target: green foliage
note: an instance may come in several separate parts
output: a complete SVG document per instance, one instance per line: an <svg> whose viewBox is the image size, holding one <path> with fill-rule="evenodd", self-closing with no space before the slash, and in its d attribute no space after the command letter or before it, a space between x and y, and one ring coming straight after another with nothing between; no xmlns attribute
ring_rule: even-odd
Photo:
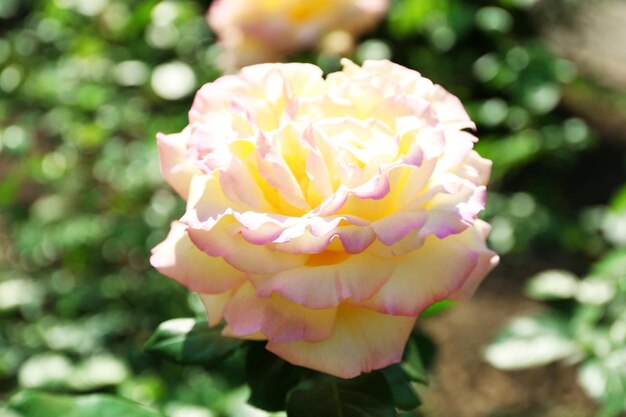
<svg viewBox="0 0 626 417"><path fill-rule="evenodd" d="M239 404L246 400L236 389L242 382L235 361L221 365L220 372L206 376L196 367L184 368L143 352L141 347L158 324L170 318L192 315L192 303L185 289L155 272L148 264L150 249L164 237L169 223L181 211L183 203L161 180L154 139L156 131L177 132L187 123L186 116L195 88L219 75L212 65L211 48L214 40L203 17L209 2L141 0L73 1L0 1L0 318L0 401L25 388L75 394L103 391L154 407L169 414L192 407L215 410L216 416L243 416ZM166 99L151 86L157 70L172 61L192 68L194 84L182 98Z"/></svg>
<svg viewBox="0 0 626 417"><path fill-rule="evenodd" d="M531 278L526 287L526 293L532 298L539 300L547 300L566 299L574 297L580 289L580 285L577 277L573 274L567 271L559 270L547 270Z"/></svg>
<svg viewBox="0 0 626 417"><path fill-rule="evenodd" d="M137 404L105 394L96 394L80 396L54 395L31 391L24 391L15 395L10 402L10 406L24 417L47 417L52 416L75 417L111 417L115 416L134 417L162 417L162 414Z"/></svg>
<svg viewBox="0 0 626 417"><path fill-rule="evenodd" d="M285 409L286 401L288 393L298 384L305 374L305 369L290 364L274 355L265 349L264 343L253 343L248 346L245 365L247 383L251 390L251 394L248 403L262 409L270 411L280 411Z"/></svg>
<svg viewBox="0 0 626 417"><path fill-rule="evenodd" d="M615 193L609 205L611 209L617 212L621 212L626 211L626 184L619 189Z"/></svg>
<svg viewBox="0 0 626 417"><path fill-rule="evenodd" d="M212 366L221 363L221 361L234 353L241 343L239 339L226 338L221 335L221 329L216 327L210 328L206 321L187 318L180 318L167 321L160 324L153 335L148 341L145 346L146 351L157 353L182 364Z"/></svg>
<svg viewBox="0 0 626 417"><path fill-rule="evenodd" d="M587 394L603 405L598 417L616 417L626 411L626 246L619 246L609 252L593 265L589 275L581 279L566 271L551 270L540 273L528 281L526 292L532 298L550 303L551 310L540 316L518 317L502 330L485 350L485 359L500 369L522 369L561 360L571 364L578 363L578 382ZM612 229L607 229L604 236L610 241ZM604 215L613 214L608 209L603 211Z"/></svg>
<svg viewBox="0 0 626 417"><path fill-rule="evenodd" d="M246 383L250 390L248 403L262 410L273 411L287 410L288 417L316 415L361 416L396 415L396 409L414 411L421 403L415 389L414 383L426 384L427 372L415 336L411 338L405 350L403 360L398 364L348 380L326 375L293 365L276 356L267 350L264 342L242 342L235 339L220 338L218 329L207 327L206 322L189 319L174 319L161 324L146 345L147 350L183 364L195 364L210 368L232 356L244 356Z"/></svg>
<svg viewBox="0 0 626 417"><path fill-rule="evenodd" d="M408 380L423 384L428 384L428 372L423 359L422 355L418 349L419 343L415 334L409 340L405 349L403 359L399 366L400 366L405 375Z"/></svg>
<svg viewBox="0 0 626 417"><path fill-rule="evenodd" d="M454 302L450 300L442 300L428 307L420 313L420 317L434 316L446 311L447 310L454 307Z"/></svg>
<svg viewBox="0 0 626 417"><path fill-rule="evenodd" d="M370 373L348 380L344 380L324 375L320 375L315 378L303 381L290 394L287 400L287 412L289 417L315 417L319 416L338 417L395 417L397 414L394 407L393 397L385 377L378 373Z"/></svg>
<svg viewBox="0 0 626 417"><path fill-rule="evenodd" d="M567 319L563 317L548 315L521 317L514 320L497 335L495 340L485 351L485 359L493 365L501 369L514 370L543 365L556 361L574 357L580 353L577 345L572 339Z"/></svg>
<svg viewBox="0 0 626 417"><path fill-rule="evenodd" d="M419 397L411 383L411 379L401 366L393 365L381 370L387 381L388 385L391 390L393 401L396 407L401 410L413 410L422 404Z"/></svg>

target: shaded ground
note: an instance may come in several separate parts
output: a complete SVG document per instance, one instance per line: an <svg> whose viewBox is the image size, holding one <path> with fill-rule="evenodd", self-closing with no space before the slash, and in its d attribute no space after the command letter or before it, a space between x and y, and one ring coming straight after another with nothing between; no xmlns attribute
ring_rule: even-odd
<svg viewBox="0 0 626 417"><path fill-rule="evenodd" d="M422 329L433 338L439 348L430 387L422 392L425 416L438 417L591 417L597 409L593 402L587 398L576 383L576 367L557 364L524 371L504 372L493 368L481 359L481 351L501 327L515 315L539 311L543 306L524 297L522 290L523 279L541 270L558 266L554 262L535 266L532 271L526 267L516 268L510 265L501 265L485 281L472 302L462 304L440 315L422 321Z"/></svg>

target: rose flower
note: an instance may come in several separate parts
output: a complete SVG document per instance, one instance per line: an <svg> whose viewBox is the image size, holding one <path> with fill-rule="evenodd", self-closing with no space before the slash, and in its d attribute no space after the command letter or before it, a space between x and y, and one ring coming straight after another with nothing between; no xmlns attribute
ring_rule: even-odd
<svg viewBox="0 0 626 417"><path fill-rule="evenodd" d="M312 1L290 0L218 0L212 4L207 16L210 25L218 36L222 52L217 64L223 69L236 69L246 65L279 60L284 54L324 43L325 36L334 40L332 44L341 44L343 49L349 49L353 39L374 26L383 16L388 6L388 0L318 0ZM349 51L341 50L344 54Z"/></svg>
<svg viewBox="0 0 626 417"><path fill-rule="evenodd" d="M484 207L491 162L480 157L472 148L477 139L464 129L475 127L457 98L418 73L387 61L368 61L361 67L345 59L343 70L324 77L320 68L309 64L267 64L245 67L239 74L225 76L203 86L197 94L189 115L189 124L181 133L157 136L164 178L188 203L182 219L173 223L168 237L152 251L151 265L199 294L207 310L210 326L224 321L224 336L267 341L267 349L293 364L348 378L398 362L420 311L442 299L467 299L499 259L484 243L490 227L476 217Z"/></svg>

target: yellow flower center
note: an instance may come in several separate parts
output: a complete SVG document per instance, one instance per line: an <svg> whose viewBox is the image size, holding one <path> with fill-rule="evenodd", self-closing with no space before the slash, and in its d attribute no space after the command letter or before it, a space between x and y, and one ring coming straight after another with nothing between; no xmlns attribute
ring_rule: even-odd
<svg viewBox="0 0 626 417"><path fill-rule="evenodd" d="M297 0L289 2L291 3L287 13L290 19L291 20L299 23L312 20L316 17L328 13L330 7L334 2L331 0Z"/></svg>
<svg viewBox="0 0 626 417"><path fill-rule="evenodd" d="M340 263L349 257L350 255L345 252L341 252L328 250L318 254L314 254L310 255L305 264L308 266L315 266L334 265Z"/></svg>

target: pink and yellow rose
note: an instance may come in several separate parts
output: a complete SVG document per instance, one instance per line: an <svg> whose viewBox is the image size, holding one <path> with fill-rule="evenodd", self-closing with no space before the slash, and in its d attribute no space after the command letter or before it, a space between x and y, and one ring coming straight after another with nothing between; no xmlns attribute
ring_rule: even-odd
<svg viewBox="0 0 626 417"><path fill-rule="evenodd" d="M318 0L312 1L290 0L218 0L212 4L207 17L210 25L217 34L222 51L217 64L223 69L235 69L247 65L279 60L282 56L290 52L318 45L329 35L334 39L341 38L343 44L358 36L375 25L383 16L388 6L388 0ZM335 36L340 33L345 36Z"/></svg>
<svg viewBox="0 0 626 417"><path fill-rule="evenodd" d="M442 299L468 299L488 272L498 263L498 256L484 244L490 227L476 217L484 207L491 162L480 157L472 148L477 139L464 129L475 127L458 99L418 73L387 61L368 61L361 67L344 59L343 70L325 77L317 66L306 64L268 64L245 67L239 74L225 76L200 88L189 114L189 125L180 133L157 136L163 173L167 181L188 202L184 216L173 224L167 238L153 250L151 265L201 295L211 326L224 321L224 336L267 341L266 348L293 364L348 378L398 362L420 311Z"/></svg>

